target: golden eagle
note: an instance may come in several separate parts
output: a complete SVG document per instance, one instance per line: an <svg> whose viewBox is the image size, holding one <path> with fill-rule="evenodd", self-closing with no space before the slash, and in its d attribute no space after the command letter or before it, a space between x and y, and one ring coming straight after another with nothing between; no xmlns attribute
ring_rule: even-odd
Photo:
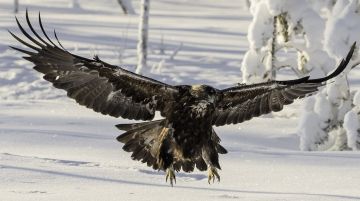
<svg viewBox="0 0 360 201"><path fill-rule="evenodd" d="M132 159L141 161L156 170L166 171L166 180L170 180L171 186L175 180L175 171L192 172L195 167L201 171L208 170L208 182L221 179L217 171L220 167L218 154L223 154L227 153L226 149L220 145L220 139L212 127L230 124L236 124L261 115L282 110L284 105L292 104L295 99L302 98L315 92L328 80L338 75L344 70L352 56L355 47L355 43L351 48L345 60L342 60L337 69L327 77L316 79L309 79L309 76L294 80L280 81L272 81L250 85L240 85L225 89L218 89L205 85L184 85L172 86L147 77L135 74L120 67L106 63L96 56L92 59L81 57L73 54L64 49L54 31L56 42L52 41L45 31L39 13L39 24L43 37L32 26L26 11L27 25L31 32L27 32L16 18L19 29L29 41L27 42L10 32L13 37L21 43L34 51L30 51L14 47L12 48L28 55L23 58L35 64L34 69L43 74L43 78L52 83L57 88L66 90L69 97L74 99L78 103L103 114L122 118L148 121L143 123L115 125L126 132L116 138L124 144L123 149L128 152L132 152ZM160 112L164 119L152 121L156 111Z"/></svg>

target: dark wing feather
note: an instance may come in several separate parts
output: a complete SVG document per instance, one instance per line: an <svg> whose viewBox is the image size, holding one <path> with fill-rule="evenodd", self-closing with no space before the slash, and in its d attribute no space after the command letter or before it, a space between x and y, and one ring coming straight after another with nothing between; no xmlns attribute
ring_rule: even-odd
<svg viewBox="0 0 360 201"><path fill-rule="evenodd" d="M227 124L234 124L242 122L261 115L282 110L284 105L291 104L296 99L305 97L312 94L318 90L318 88L324 85L326 81L338 75L345 69L351 58L355 48L355 42L351 48L346 58L342 60L337 69L332 73L324 78L314 79L310 79L306 77L294 80L284 81L273 81L250 85L243 85L226 89L219 91L219 98L213 118L212 124L216 126L221 126Z"/></svg>
<svg viewBox="0 0 360 201"><path fill-rule="evenodd" d="M24 58L35 64L34 69L44 74L44 79L52 83L57 88L66 90L68 96L74 99L80 104L99 112L113 116L139 120L151 120L154 116L155 110L162 110L166 102L173 101L174 95L178 90L174 87L140 75L135 74L119 67L111 65L102 61L97 57L90 59L84 58L70 53L63 48L54 30L54 34L59 47L49 37L45 32L39 13L39 21L40 27L45 38L42 38L35 30L31 24L28 15L26 11L26 20L33 36L29 35L16 18L16 21L22 34L32 42L27 42L10 32L13 37L21 43L35 51L33 52L14 47L12 48L28 55Z"/></svg>

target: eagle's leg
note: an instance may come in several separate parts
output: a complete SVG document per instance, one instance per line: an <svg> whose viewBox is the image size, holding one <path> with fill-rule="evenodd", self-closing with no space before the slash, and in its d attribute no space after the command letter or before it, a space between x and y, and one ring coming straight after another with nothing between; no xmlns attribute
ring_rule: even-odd
<svg viewBox="0 0 360 201"><path fill-rule="evenodd" d="M175 182L176 185L176 178L174 169L172 165L170 167L166 169L166 182L167 182L169 178L170 184L172 187Z"/></svg>
<svg viewBox="0 0 360 201"><path fill-rule="evenodd" d="M220 176L217 171L216 167L210 166L208 166L208 181L209 185L212 179L213 184L215 180L215 177L219 183L220 181Z"/></svg>
<svg viewBox="0 0 360 201"><path fill-rule="evenodd" d="M169 178L170 184L172 187L175 182L176 184L176 179L175 172L173 166L173 160L174 162L173 155L171 149L171 141L168 137L169 135L172 131L172 129L165 127L164 127L159 135L159 142L160 142L158 155L157 156L157 163L161 169L165 170L166 174L166 182L167 182Z"/></svg>
<svg viewBox="0 0 360 201"><path fill-rule="evenodd" d="M219 183L220 181L220 176L218 173L217 169L221 169L219 164L218 155L218 154L212 143L210 141L210 143L202 147L202 157L206 164L207 164L208 170L208 181L209 185L212 179L213 184L216 178Z"/></svg>

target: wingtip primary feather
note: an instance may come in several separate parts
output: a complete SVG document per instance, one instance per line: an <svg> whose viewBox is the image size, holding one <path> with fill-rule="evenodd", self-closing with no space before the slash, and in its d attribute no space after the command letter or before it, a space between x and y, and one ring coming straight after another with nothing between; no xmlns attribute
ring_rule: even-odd
<svg viewBox="0 0 360 201"><path fill-rule="evenodd" d="M347 62L348 61L351 59L354 52L355 51L357 42L355 41L352 45L350 50L346 58Z"/></svg>
<svg viewBox="0 0 360 201"><path fill-rule="evenodd" d="M11 48L17 51L30 55L34 55L36 53L32 52L18 48L13 46L8 46Z"/></svg>
<svg viewBox="0 0 360 201"><path fill-rule="evenodd" d="M54 34L54 35L56 39L56 40L62 49L65 50L64 46L63 46L58 38L55 28L54 31L53 30Z"/></svg>
<svg viewBox="0 0 360 201"><path fill-rule="evenodd" d="M335 77L340 74L340 73L344 71L345 67L346 68L350 61L352 57L356 47L356 42L354 42L351 47L345 59L342 59L340 63L334 72L327 76L322 78L314 79L310 79L305 83L319 83L324 82Z"/></svg>
<svg viewBox="0 0 360 201"><path fill-rule="evenodd" d="M28 43L21 39L10 31L9 30L10 35L11 35L18 41L22 44L34 50L39 51L40 51L40 49L36 47L35 47L32 45Z"/></svg>
<svg viewBox="0 0 360 201"><path fill-rule="evenodd" d="M279 84L293 85L303 83L307 81L308 79L309 81L310 76L306 76L298 79L293 80L279 81L274 81Z"/></svg>
<svg viewBox="0 0 360 201"><path fill-rule="evenodd" d="M55 47L57 47L57 46L49 37L46 33L46 32L43 25L41 17L41 13L39 11L38 15L38 19L41 30L44 35L49 42Z"/></svg>
<svg viewBox="0 0 360 201"><path fill-rule="evenodd" d="M42 42L46 45L48 46L52 46L42 38L41 38L37 32L36 32L31 23L30 20L27 8L26 11L26 20L29 27L33 34Z"/></svg>
<svg viewBox="0 0 360 201"><path fill-rule="evenodd" d="M27 38L32 42L41 48L45 46L36 40L28 33L27 32L23 27L16 16L15 15L16 22L20 30L24 35ZM32 46L33 49L40 50L38 47Z"/></svg>

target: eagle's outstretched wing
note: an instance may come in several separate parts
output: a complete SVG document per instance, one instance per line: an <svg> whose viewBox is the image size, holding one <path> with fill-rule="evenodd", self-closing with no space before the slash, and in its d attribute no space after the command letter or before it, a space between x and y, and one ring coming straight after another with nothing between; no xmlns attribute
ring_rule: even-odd
<svg viewBox="0 0 360 201"><path fill-rule="evenodd" d="M273 81L250 85L243 85L222 90L220 90L219 100L213 118L212 124L216 126L220 126L228 124L234 124L242 122L261 115L269 113L273 111L278 111L282 110L284 105L291 104L295 99L302 98L317 91L319 87L324 85L326 81L338 75L345 69L351 58L355 48L355 42L351 48L345 60L342 60L337 69L332 73L324 78L314 79L310 79L306 77L294 80L284 81Z"/></svg>
<svg viewBox="0 0 360 201"><path fill-rule="evenodd" d="M30 22L27 11L26 13L26 19L33 36L26 32L17 19L16 20L21 31L31 43L27 42L10 32L13 37L20 42L35 51L35 52L25 50L14 47L12 48L28 55L24 58L35 64L34 69L44 74L44 79L52 83L57 88L66 90L68 96L74 99L80 104L99 112L116 117L139 120L148 120L153 119L155 110L162 110L166 102L173 100L173 96L177 93L177 88L146 77L138 75L119 67L105 63L97 57L90 59L84 58L70 53L63 48L54 32L55 37L59 45L56 45L47 35L43 27L39 12L39 21L40 27L45 38L41 37L34 29Z"/></svg>

